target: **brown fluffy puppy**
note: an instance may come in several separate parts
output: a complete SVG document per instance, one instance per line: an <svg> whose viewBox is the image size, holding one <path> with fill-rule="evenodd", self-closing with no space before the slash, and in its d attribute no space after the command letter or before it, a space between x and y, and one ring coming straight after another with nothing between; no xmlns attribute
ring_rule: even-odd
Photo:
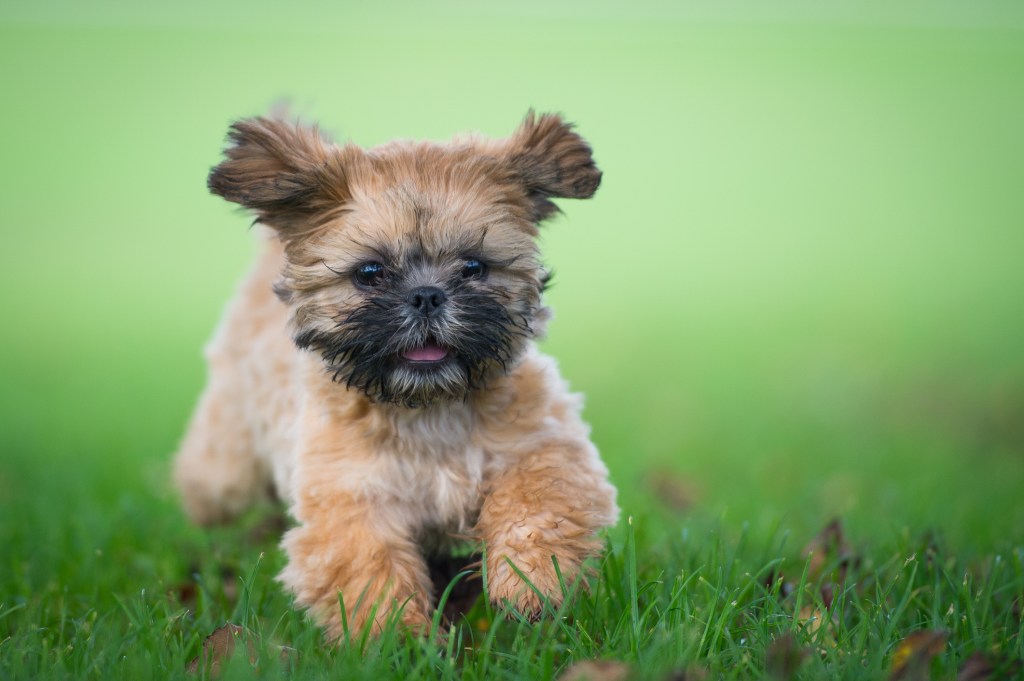
<svg viewBox="0 0 1024 681"><path fill-rule="evenodd" d="M541 298L547 276L534 241L538 223L556 211L552 197L590 198L602 179L587 144L559 116L529 114L510 139L457 138L449 143L395 142L373 149L333 145L312 128L263 117L233 124L225 160L209 174L210 191L252 210L274 235L236 295L208 349L209 380L176 460L176 479L190 517L203 524L227 521L271 489L288 504L297 524L282 540L289 562L279 578L334 639L343 633L340 593L350 629L380 624L399 607L401 620L415 629L429 625L433 596L425 556L445 549L452 537L471 538L485 544L488 597L530 616L538 614L542 602L511 565L556 604L563 598L553 557L567 581L578 576L583 561L600 549L594 532L616 521L615 491L580 418L580 397L569 393L553 362L533 347L550 315Z"/></svg>

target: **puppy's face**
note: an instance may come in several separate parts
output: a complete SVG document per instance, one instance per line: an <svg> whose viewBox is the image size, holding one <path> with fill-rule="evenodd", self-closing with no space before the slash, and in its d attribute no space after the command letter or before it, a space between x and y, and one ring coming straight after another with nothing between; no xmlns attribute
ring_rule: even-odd
<svg viewBox="0 0 1024 681"><path fill-rule="evenodd" d="M416 407L447 399L463 399L518 362L528 340L541 333L548 314L540 299L547 277L534 242L538 223L556 211L551 197L590 198L602 177L585 142L557 116L529 116L508 140L457 139L447 144L397 142L370 150L328 143L314 130L277 120L253 119L233 125L225 161L211 171L209 186L213 192L256 211L258 220L275 228L285 244L286 265L275 291L291 308L292 333L297 346L318 352L335 380L376 400Z"/></svg>

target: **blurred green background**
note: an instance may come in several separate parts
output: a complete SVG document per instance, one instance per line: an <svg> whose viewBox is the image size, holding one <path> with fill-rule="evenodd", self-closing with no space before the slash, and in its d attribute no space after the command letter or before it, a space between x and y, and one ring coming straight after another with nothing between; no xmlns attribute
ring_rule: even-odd
<svg viewBox="0 0 1024 681"><path fill-rule="evenodd" d="M669 533L694 515L723 519L727 527L815 529L838 513L858 532L884 537L933 528L960 546L983 550L1024 540L1024 15L1020 3L637 3L513 3L167 3L9 3L0 12L3 123L0 376L0 540L30 532L42 551L63 524L104 523L135 514L159 532L184 525L167 480L168 463L205 376L199 351L256 248L246 216L205 191L205 174L217 162L228 122L290 100L293 112L368 147L395 137L443 139L463 130L507 136L529 108L564 112L592 144L606 178L593 201L561 203L566 215L545 226L542 247L557 276L549 298L557 313L545 346L587 401L587 413L628 512L662 518Z"/></svg>

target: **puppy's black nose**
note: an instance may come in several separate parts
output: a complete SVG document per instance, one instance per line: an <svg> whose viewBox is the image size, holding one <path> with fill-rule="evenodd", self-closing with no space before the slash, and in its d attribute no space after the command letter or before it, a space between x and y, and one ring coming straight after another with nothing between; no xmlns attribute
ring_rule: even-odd
<svg viewBox="0 0 1024 681"><path fill-rule="evenodd" d="M410 307L428 317L435 313L438 308L446 301L447 297L443 291L437 287L427 286L414 288L408 295L407 300Z"/></svg>

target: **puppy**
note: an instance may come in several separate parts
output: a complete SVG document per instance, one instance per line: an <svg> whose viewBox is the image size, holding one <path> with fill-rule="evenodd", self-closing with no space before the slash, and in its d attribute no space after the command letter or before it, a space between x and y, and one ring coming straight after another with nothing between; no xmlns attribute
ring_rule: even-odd
<svg viewBox="0 0 1024 681"><path fill-rule="evenodd" d="M289 562L278 578L332 638L395 618L417 631L429 627L434 597L425 557L448 550L457 539L483 542L488 598L533 617L543 606L537 590L556 605L563 597L558 573L570 583L601 546L594 532L617 521L616 493L580 416L581 399L568 391L553 362L534 348L550 315L541 298L548 277L535 242L539 224L558 210L552 198L590 198L601 181L589 145L558 116L530 114L509 139L457 138L446 144L400 141L370 149L330 143L314 128L262 117L233 124L224 161L210 171L208 186L213 193L250 209L271 234L252 272L244 279L208 349L209 380L176 458L175 475L188 515L200 525L228 521L270 490L287 503L297 525L282 538Z"/></svg>

